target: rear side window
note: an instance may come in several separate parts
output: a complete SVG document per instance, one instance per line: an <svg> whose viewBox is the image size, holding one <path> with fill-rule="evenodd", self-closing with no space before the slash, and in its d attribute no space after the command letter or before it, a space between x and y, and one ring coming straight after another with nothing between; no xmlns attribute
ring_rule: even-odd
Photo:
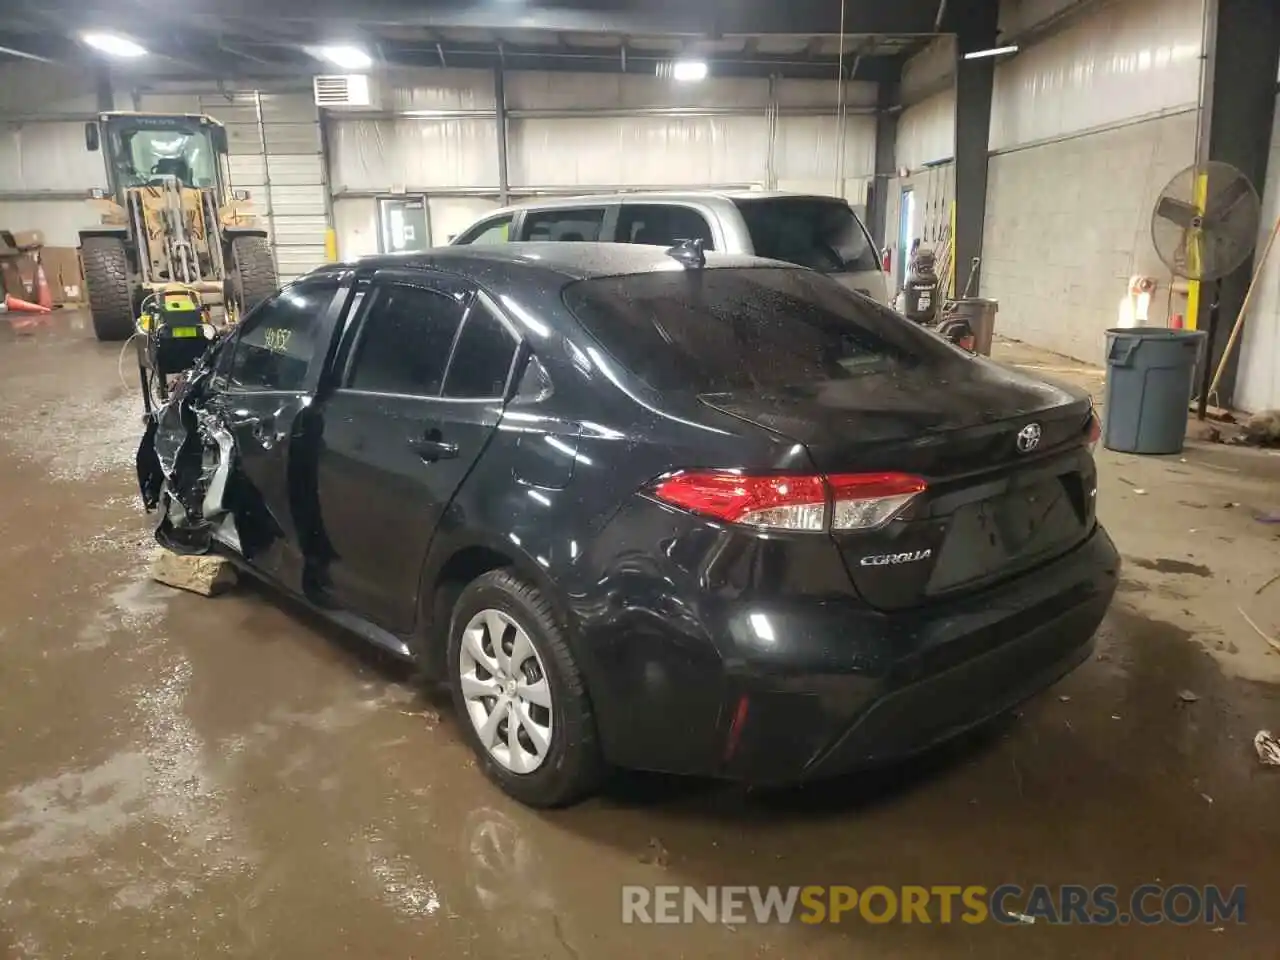
<svg viewBox="0 0 1280 960"><path fill-rule="evenodd" d="M605 214L604 207L557 210L532 211L526 214L523 232L526 239L531 241L598 242Z"/></svg>
<svg viewBox="0 0 1280 960"><path fill-rule="evenodd" d="M781 268L721 269L658 272L580 281L566 287L563 300L583 325L613 358L657 391L721 392L742 389L777 389L852 378L871 373L956 359L952 349L932 335L870 301L851 293L832 280L808 271Z"/></svg>
<svg viewBox="0 0 1280 960"><path fill-rule="evenodd" d="M468 314L453 351L444 391L446 397L458 399L487 399L503 397L517 349L517 341L504 325L482 303L477 302Z"/></svg>
<svg viewBox="0 0 1280 960"><path fill-rule="evenodd" d="M787 262L828 273L875 271L880 269L875 252L865 231L850 207L839 200L816 198L742 200L734 201L744 219L756 255Z"/></svg>
<svg viewBox="0 0 1280 960"><path fill-rule="evenodd" d="M426 397L439 396L449 354L466 306L466 300L421 287L395 284L377 289L364 321L355 350L348 386L356 390Z"/></svg>
<svg viewBox="0 0 1280 960"><path fill-rule="evenodd" d="M617 241L627 243L670 246L682 240L702 240L706 250L715 249L710 227L705 218L695 210L687 207L657 204L625 204L621 209L617 230Z"/></svg>
<svg viewBox="0 0 1280 960"><path fill-rule="evenodd" d="M339 285L335 280L331 283L315 283L287 288L252 312L237 340L226 372L230 387L249 390L286 391L302 390L316 344L315 338Z"/></svg>

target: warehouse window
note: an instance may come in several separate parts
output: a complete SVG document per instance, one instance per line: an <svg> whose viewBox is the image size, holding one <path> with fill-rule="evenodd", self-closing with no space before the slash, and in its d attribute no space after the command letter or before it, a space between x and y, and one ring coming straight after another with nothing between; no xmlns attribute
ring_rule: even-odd
<svg viewBox="0 0 1280 960"><path fill-rule="evenodd" d="M691 208L666 204L626 204L622 208L619 218L617 236L619 242L639 244L670 246L682 240L703 240L704 249L714 250L714 242L709 224L701 214Z"/></svg>
<svg viewBox="0 0 1280 960"><path fill-rule="evenodd" d="M605 207L537 211L528 213L525 220L524 238L531 241L561 241L568 242L583 241L594 242L599 240L605 213Z"/></svg>
<svg viewBox="0 0 1280 960"><path fill-rule="evenodd" d="M453 342L465 310L465 299L421 287L396 284L382 288L367 312L357 345L348 386L359 391L426 397L438 397Z"/></svg>
<svg viewBox="0 0 1280 960"><path fill-rule="evenodd" d="M314 337L339 285L335 281L287 288L252 312L246 319L227 370L229 386L237 389L271 391L302 391L315 346Z"/></svg>

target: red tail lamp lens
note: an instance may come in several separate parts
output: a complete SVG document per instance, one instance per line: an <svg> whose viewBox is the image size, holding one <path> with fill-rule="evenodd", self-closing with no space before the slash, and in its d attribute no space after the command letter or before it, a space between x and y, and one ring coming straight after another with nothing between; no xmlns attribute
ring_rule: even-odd
<svg viewBox="0 0 1280 960"><path fill-rule="evenodd" d="M895 473L820 475L753 475L730 471L690 471L676 474L657 483L650 493L665 503L725 522L774 529L805 531L824 531L829 525L836 530L869 530L887 523L928 487L923 478Z"/></svg>

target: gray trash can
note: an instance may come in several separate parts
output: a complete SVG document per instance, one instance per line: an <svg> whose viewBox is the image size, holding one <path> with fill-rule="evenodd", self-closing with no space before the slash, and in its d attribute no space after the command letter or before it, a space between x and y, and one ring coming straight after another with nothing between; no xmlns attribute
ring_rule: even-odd
<svg viewBox="0 0 1280 960"><path fill-rule="evenodd" d="M974 335L974 352L984 356L991 356L994 330L999 301L987 298L972 297L955 300L949 307L947 316L965 319Z"/></svg>
<svg viewBox="0 0 1280 960"><path fill-rule="evenodd" d="M1183 450L1195 368L1205 337L1205 332L1149 327L1111 329L1107 331L1107 374L1104 417L1103 445L1110 450L1141 454L1174 454Z"/></svg>

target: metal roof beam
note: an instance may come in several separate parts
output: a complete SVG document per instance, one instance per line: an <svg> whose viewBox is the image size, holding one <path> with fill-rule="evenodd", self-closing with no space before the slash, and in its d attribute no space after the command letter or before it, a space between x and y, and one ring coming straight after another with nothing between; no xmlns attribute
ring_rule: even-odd
<svg viewBox="0 0 1280 960"><path fill-rule="evenodd" d="M250 34L276 24L292 24L311 39L380 26L414 26L435 29L513 29L642 35L801 34L839 34L841 4L832 0L791 0L784 4L763 0L595 0L562 0L554 5L532 7L494 0L467 3L456 0L366 0L355 6L347 0L277 0L267 5L258 0L184 0L180 8L166 7L166 14L199 23L211 29L243 29ZM845 0L845 32L849 34L934 34L938 0ZM45 10L75 18L74 22L124 26L136 20L136 10L122 0L45 0Z"/></svg>

